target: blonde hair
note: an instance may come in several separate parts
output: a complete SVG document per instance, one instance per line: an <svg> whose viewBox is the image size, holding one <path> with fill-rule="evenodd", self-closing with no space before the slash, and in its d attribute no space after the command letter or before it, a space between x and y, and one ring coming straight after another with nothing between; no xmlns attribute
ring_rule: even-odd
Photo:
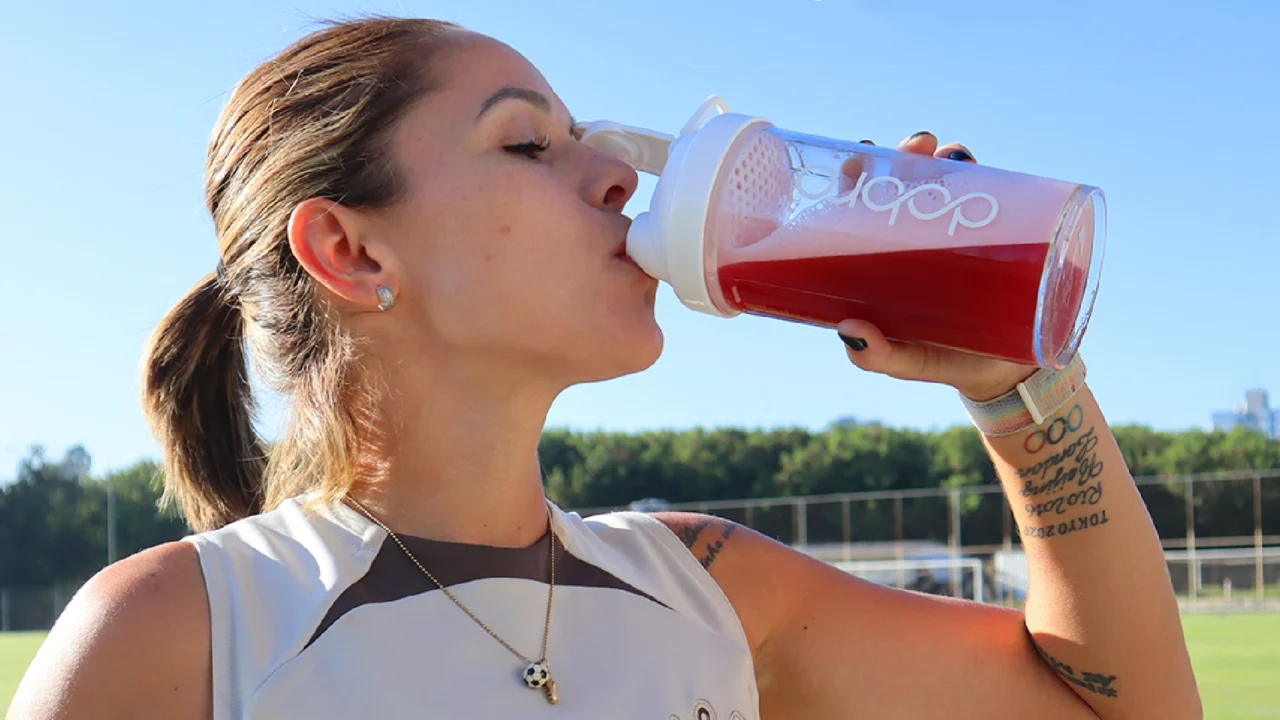
<svg viewBox="0 0 1280 720"><path fill-rule="evenodd" d="M246 75L234 90L215 127L207 155L206 202L214 223L222 260L218 272L206 275L161 321L148 342L143 369L143 403L147 418L164 451L165 503L178 503L192 528L202 532L269 509L303 491L319 488L326 499L340 497L354 485L361 438L377 395L352 372L357 343L328 313L313 281L291 252L286 227L293 209L306 198L327 198L351 207L382 207L397 199L401 186L387 143L390 131L413 103L434 88L429 61L456 25L427 19L370 18L333 24L296 42ZM246 346L268 385L292 400L290 423L282 438L268 450L252 424L256 406L250 388Z"/></svg>

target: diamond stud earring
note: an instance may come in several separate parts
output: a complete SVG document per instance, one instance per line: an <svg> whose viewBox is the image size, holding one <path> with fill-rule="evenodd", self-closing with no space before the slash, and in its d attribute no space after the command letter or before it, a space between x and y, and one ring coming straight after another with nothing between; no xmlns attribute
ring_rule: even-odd
<svg viewBox="0 0 1280 720"><path fill-rule="evenodd" d="M379 300L379 309L385 312L391 310L395 305L396 299L392 290L385 286L378 286L376 290Z"/></svg>

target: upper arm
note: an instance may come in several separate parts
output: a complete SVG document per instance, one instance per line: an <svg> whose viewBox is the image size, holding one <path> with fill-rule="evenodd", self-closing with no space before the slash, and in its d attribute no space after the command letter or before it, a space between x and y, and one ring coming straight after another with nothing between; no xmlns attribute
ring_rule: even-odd
<svg viewBox="0 0 1280 720"><path fill-rule="evenodd" d="M658 515L687 544L721 586L738 613L753 649L763 717L802 717L899 718L946 717L952 720L1037 717L1045 720L1097 718L1090 708L1040 660L1019 611L884 587L860 579L749 530L725 521L696 515L671 513Z"/></svg>
<svg viewBox="0 0 1280 720"><path fill-rule="evenodd" d="M208 604L196 549L188 543L180 542L152 548L103 569L80 590L65 609L25 674L7 716L11 720L98 720L160 718L183 720L204 720L212 717L211 660Z"/></svg>

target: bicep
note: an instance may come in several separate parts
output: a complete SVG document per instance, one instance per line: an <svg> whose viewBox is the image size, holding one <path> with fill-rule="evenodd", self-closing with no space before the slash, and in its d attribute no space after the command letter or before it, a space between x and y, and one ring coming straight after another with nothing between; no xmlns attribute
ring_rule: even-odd
<svg viewBox="0 0 1280 720"><path fill-rule="evenodd" d="M1093 712L1042 663L1027 635L1021 612L883 587L851 577L831 576L801 586L805 599L781 619L761 654L762 702L768 703L774 717L792 717L800 707L813 714L835 713L845 717L902 718L934 717L963 718L1095 718Z"/></svg>
<svg viewBox="0 0 1280 720"><path fill-rule="evenodd" d="M208 606L195 549L186 543L175 543L145 551L103 570L81 589L60 617L22 679L7 717L11 720L64 720L128 718L174 718L184 720L204 720L212 716L211 677Z"/></svg>
<svg viewBox="0 0 1280 720"><path fill-rule="evenodd" d="M952 720L1037 717L1046 720L1096 717L1086 704L1058 678L1038 656L1019 611L881 586L855 577L781 546L762 550L761 564L775 567L792 593L776 614L759 652L762 710L769 717L825 716L887 718L947 717Z"/></svg>
<svg viewBox="0 0 1280 720"><path fill-rule="evenodd" d="M950 720L1036 717L1044 720L1097 719L1087 705L1040 660L1019 611L884 587L859 579L750 530L717 518L673 513L659 515L717 580L736 609L753 649L763 718L829 717L890 719L897 718L946 717Z"/></svg>

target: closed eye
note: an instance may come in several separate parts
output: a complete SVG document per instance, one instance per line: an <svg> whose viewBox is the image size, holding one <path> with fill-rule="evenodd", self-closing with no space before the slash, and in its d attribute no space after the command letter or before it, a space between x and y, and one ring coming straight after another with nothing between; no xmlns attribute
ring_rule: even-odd
<svg viewBox="0 0 1280 720"><path fill-rule="evenodd" d="M521 155L535 160L550 147L550 141L548 137L544 136L536 139L502 147L506 152L517 155Z"/></svg>

